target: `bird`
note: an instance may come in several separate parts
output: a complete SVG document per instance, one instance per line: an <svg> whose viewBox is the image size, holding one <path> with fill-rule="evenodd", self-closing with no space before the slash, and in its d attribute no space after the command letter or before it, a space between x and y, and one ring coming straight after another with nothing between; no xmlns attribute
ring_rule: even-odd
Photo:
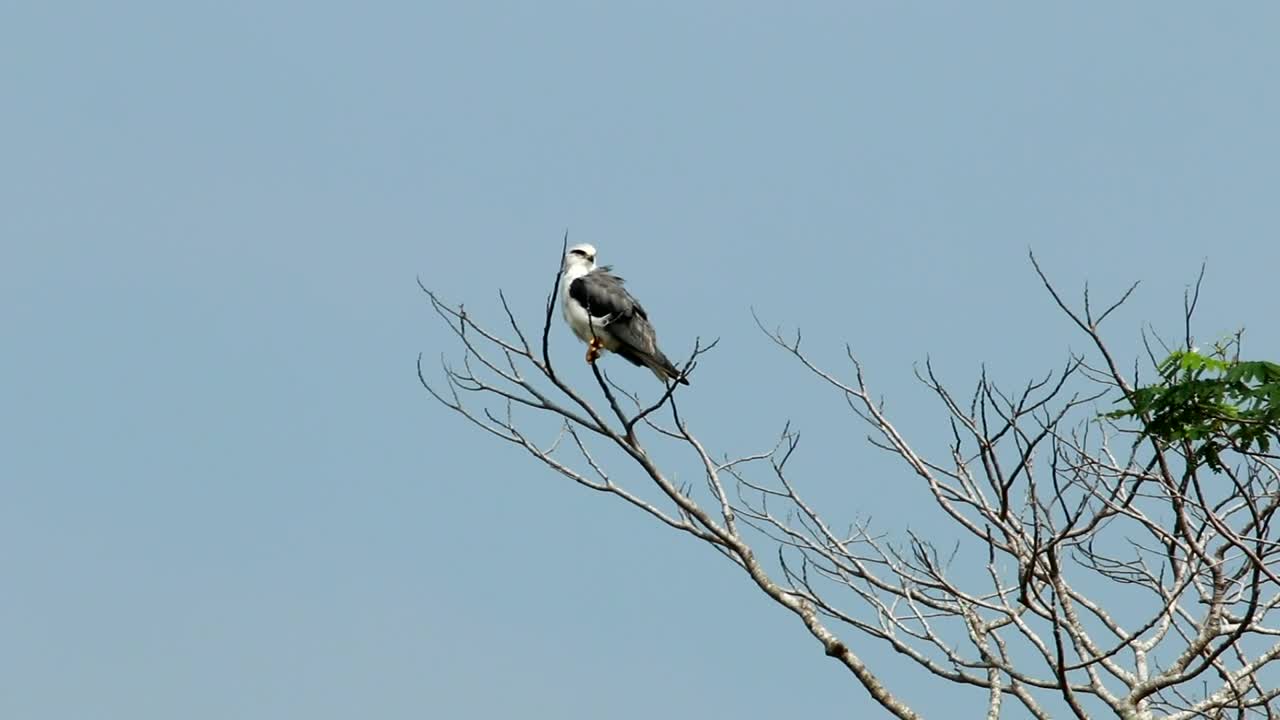
<svg viewBox="0 0 1280 720"><path fill-rule="evenodd" d="M563 259L561 292L562 310L566 322L577 337L588 345L586 361L593 365L604 351L614 352L635 365L649 368L658 379L664 382L672 380L685 385L690 383L658 347L655 332L643 307L623 286L624 279L613 274L611 266L596 267L596 250L591 244L578 244L568 250Z"/></svg>

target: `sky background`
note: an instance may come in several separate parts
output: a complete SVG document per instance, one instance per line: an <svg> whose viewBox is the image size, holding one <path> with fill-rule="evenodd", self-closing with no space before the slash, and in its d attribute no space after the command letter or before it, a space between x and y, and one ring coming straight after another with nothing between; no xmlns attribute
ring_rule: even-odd
<svg viewBox="0 0 1280 720"><path fill-rule="evenodd" d="M849 341L900 425L927 451L944 448L945 418L910 373L928 355L948 382L970 383L984 361L994 376L1014 384L1060 364L1083 340L1040 289L1025 256L1031 248L1063 290L1115 295L1137 279L1142 287L1109 327L1120 354L1132 359L1143 323L1177 334L1182 290L1208 260L1200 327L1205 340L1247 326L1246 355L1280 358L1275 316L1280 222L1280 6L1263 3L803 3L423 3L232 2L7 3L0 7L0 677L0 717L29 719L762 717L870 713L868 696L802 629L715 554L549 472L438 406L416 385L415 357L458 356L457 346L427 306L414 278L497 324L499 287L534 325L557 262L562 233L595 245L644 301L670 355L683 355L697 336L722 338L683 401L687 418L718 454L761 450L788 417L806 434L796 472L837 518L870 517L891 533L927 524L930 514L912 474L860 441L864 429L753 327L751 306L769 322L803 329L814 357L836 368ZM979 690L948 690L845 632L892 688L934 718L983 707ZM557 323L552 350L575 382L587 381L581 346ZM616 377L648 394L657 391L651 375L609 358Z"/></svg>

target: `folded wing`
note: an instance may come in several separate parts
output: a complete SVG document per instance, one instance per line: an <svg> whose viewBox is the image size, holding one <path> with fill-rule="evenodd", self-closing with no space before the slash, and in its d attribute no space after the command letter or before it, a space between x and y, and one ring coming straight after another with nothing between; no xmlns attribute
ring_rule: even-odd
<svg viewBox="0 0 1280 720"><path fill-rule="evenodd" d="M644 309L624 287L624 280L610 273L608 267L601 267L575 280L569 287L570 297L584 307L598 331L608 336L603 338L607 347L636 365L648 367L661 379L670 379L689 384L657 346L656 335Z"/></svg>

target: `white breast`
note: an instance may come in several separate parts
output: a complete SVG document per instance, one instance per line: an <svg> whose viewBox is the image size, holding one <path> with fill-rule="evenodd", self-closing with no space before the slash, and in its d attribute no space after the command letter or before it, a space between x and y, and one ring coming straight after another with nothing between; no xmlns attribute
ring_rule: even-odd
<svg viewBox="0 0 1280 720"><path fill-rule="evenodd" d="M562 294L562 308L564 317L567 323L576 336L584 342L589 342L591 335L588 316L584 308L570 298L567 289Z"/></svg>
<svg viewBox="0 0 1280 720"><path fill-rule="evenodd" d="M591 332L589 328L589 318L584 308L572 299L569 292L572 282L586 273L585 269L571 266L565 272L561 280L561 286L560 290L562 311L565 320L576 336L584 342L590 342Z"/></svg>

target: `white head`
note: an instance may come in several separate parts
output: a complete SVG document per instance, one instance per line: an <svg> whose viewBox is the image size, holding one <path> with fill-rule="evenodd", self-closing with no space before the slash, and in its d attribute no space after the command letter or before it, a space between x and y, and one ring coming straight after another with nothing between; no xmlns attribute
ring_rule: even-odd
<svg viewBox="0 0 1280 720"><path fill-rule="evenodd" d="M596 248L589 244L578 244L569 249L564 258L564 269L567 274L574 276L580 276L595 269Z"/></svg>

